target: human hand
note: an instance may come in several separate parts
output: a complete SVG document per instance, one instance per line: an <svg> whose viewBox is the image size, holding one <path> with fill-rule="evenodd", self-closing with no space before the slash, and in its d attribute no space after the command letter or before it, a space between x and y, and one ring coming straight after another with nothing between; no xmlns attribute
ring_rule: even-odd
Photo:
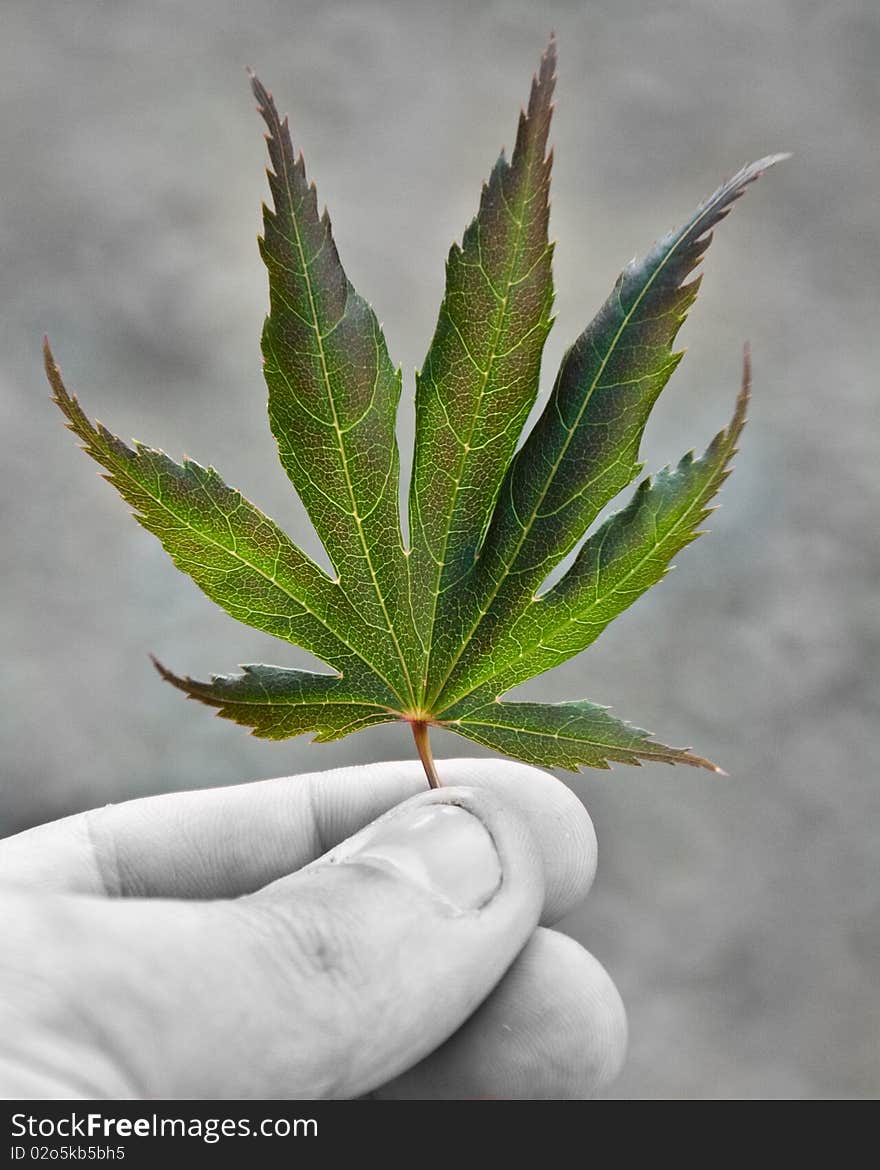
<svg viewBox="0 0 880 1170"><path fill-rule="evenodd" d="M0 953L0 1095L21 1098L348 1098L371 1092L383 1099L582 1098L593 1095L614 1077L623 1059L627 1033L623 1005L606 972L577 942L542 925L554 922L584 898L595 874L596 844L591 820L571 791L543 772L501 760L450 760L439 763L446 787L429 793L417 763L385 763L219 789L152 797L73 816L0 841L0 915L5 939Z"/></svg>

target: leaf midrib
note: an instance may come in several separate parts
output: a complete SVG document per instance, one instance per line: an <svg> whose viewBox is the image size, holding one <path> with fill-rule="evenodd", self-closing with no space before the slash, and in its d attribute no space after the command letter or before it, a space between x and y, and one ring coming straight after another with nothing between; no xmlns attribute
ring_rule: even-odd
<svg viewBox="0 0 880 1170"><path fill-rule="evenodd" d="M641 748L629 748L591 739L583 735L564 734L569 726L578 719L579 715L574 715L565 727L558 729L546 730L502 723L494 723L487 719L471 719L465 718L455 721L455 724L492 728L496 730L513 732L517 735L528 735L538 738L548 738L564 742L581 743L609 752L619 751L634 755L642 755ZM646 745L651 746L649 739Z"/></svg>
<svg viewBox="0 0 880 1170"><path fill-rule="evenodd" d="M514 352L519 345L503 354L498 354L497 347L507 322L511 289L516 285L512 278L520 258L526 233L525 222L525 209L529 202L529 195L524 195L518 206L520 218L515 217L501 189L502 202L516 225L515 241L504 284L505 292L501 300L501 310L492 342L489 360L485 371L479 370L481 378L478 396L467 438L460 446L460 454L456 469L456 490L452 506L447 514L440 558L434 561L437 567L435 575L429 634L424 661L424 674L423 701L430 674L430 660L433 649L433 637L439 600L442 591L440 587L446 563L446 553L451 533L451 522L459 495L460 477L467 457L471 452L471 441L481 418L481 407L496 361ZM523 184L524 191L528 192L530 180L535 168L533 152L530 150ZM450 312L450 320L469 358L474 361ZM483 273L493 295L498 296L495 286ZM480 245L479 249L482 269L482 250ZM420 511L420 524L424 530ZM424 547L429 548L427 540Z"/></svg>
<svg viewBox="0 0 880 1170"><path fill-rule="evenodd" d="M294 708L301 710L307 707L342 706L367 707L377 712L385 713L399 718L401 713L394 708L380 703L348 698L294 699L284 699L276 701L267 696L265 698L255 699L246 699L238 697L231 697L227 700L223 700L218 696L213 702L217 704L230 707L247 706Z"/></svg>

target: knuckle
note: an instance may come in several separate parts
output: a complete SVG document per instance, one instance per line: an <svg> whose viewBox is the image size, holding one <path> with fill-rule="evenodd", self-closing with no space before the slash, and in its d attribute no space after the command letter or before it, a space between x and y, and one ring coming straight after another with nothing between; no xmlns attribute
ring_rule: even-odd
<svg viewBox="0 0 880 1170"><path fill-rule="evenodd" d="M376 1009L377 965L372 960L366 931L354 914L335 903L331 905L305 898L290 904L274 899L248 901L247 918L251 937L256 939L250 966L258 971L262 994L275 998L273 1017L284 1022L286 1034L278 1037L279 1042L293 1049L309 1050L311 1056L309 1093L321 1098L344 1097L355 1080L371 1013Z"/></svg>

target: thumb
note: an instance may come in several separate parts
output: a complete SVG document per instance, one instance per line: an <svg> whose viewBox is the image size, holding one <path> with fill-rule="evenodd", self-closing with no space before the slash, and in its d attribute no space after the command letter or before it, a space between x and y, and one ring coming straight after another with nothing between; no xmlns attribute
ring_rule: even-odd
<svg viewBox="0 0 880 1170"><path fill-rule="evenodd" d="M421 795L392 810L298 874L274 883L250 900L293 941L297 962L305 963L307 985L302 994L322 1016L321 1040L313 1045L304 1091L335 1097L358 1095L383 1083L433 1050L467 1019L497 983L538 925L544 898L544 867L535 840L520 817L484 790L446 789Z"/></svg>
<svg viewBox="0 0 880 1170"><path fill-rule="evenodd" d="M452 1034L490 992L535 929L543 904L543 859L525 823L489 792L475 789L443 789L420 795L395 808L309 866L243 899L205 903L42 897L52 923L43 923L34 953L43 969L29 986L54 988L42 1008L41 1033L51 1035L53 1011L76 1033L58 1059L72 1064L56 1070L59 1081L70 1074L86 1095L231 1098L346 1098L368 1092L415 1064Z"/></svg>

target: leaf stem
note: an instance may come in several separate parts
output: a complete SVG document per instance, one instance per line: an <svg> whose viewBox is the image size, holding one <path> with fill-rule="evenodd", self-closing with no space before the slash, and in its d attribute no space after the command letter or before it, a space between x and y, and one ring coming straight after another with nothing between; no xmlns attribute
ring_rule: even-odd
<svg viewBox="0 0 880 1170"><path fill-rule="evenodd" d="M435 789L441 786L439 777L436 770L429 740L428 722L424 720L412 720L411 725L415 743L431 789Z"/></svg>

